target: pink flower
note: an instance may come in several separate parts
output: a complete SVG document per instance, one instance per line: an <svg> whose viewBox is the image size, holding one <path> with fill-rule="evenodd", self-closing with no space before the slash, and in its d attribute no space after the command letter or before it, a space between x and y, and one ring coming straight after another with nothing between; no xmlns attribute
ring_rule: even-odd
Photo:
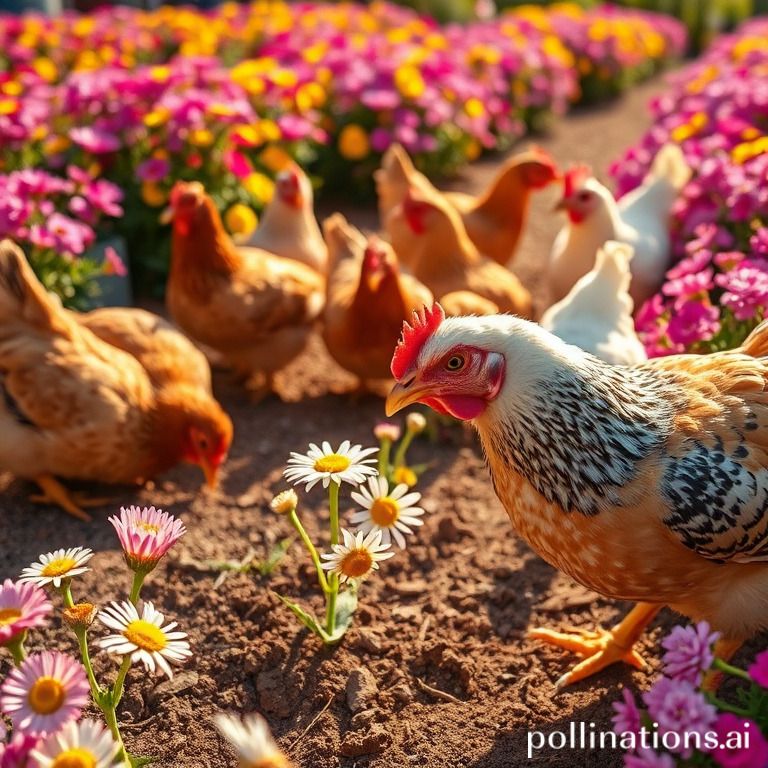
<svg viewBox="0 0 768 768"><path fill-rule="evenodd" d="M768 305L768 272L747 261L743 261L730 271L715 278L717 285L723 288L724 292L720 298L722 305L732 310L736 319L742 321L762 318Z"/></svg>
<svg viewBox="0 0 768 768"><path fill-rule="evenodd" d="M625 768L675 768L675 761L669 753L657 753L651 749L641 749L635 754L626 754L624 757L624 764Z"/></svg>
<svg viewBox="0 0 768 768"><path fill-rule="evenodd" d="M117 151L121 147L121 143L117 136L106 131L90 126L71 128L69 134L69 138L76 144L87 151L96 154L105 154Z"/></svg>
<svg viewBox="0 0 768 768"><path fill-rule="evenodd" d="M691 297L701 294L707 294L714 287L713 278L714 273L713 269L709 268L696 272L688 272L679 277L671 279L663 286L662 291L666 296L675 297Z"/></svg>
<svg viewBox="0 0 768 768"><path fill-rule="evenodd" d="M127 269L121 258L117 252L113 247L109 246L105 248L104 255L104 274L109 275L114 275L120 277L125 277L128 273Z"/></svg>
<svg viewBox="0 0 768 768"><path fill-rule="evenodd" d="M623 701L614 702L612 706L616 714L612 718L614 732L620 735L624 733L639 733L641 726L641 721L640 712L636 704L633 694L625 687L622 692Z"/></svg>
<svg viewBox="0 0 768 768"><path fill-rule="evenodd" d="M169 161L163 158L151 158L137 165L136 172L137 177L143 181L156 182L162 181L168 176L171 167Z"/></svg>
<svg viewBox="0 0 768 768"><path fill-rule="evenodd" d="M666 651L663 657L665 674L673 679L686 681L695 686L700 685L703 674L711 665L714 660L712 646L721 634L717 632L711 632L708 622L701 621L695 626L676 626L661 642Z"/></svg>
<svg viewBox="0 0 768 768"><path fill-rule="evenodd" d="M229 150L224 153L224 162L227 169L235 176L240 179L246 178L252 171L251 165L246 156L235 150Z"/></svg>
<svg viewBox="0 0 768 768"><path fill-rule="evenodd" d="M43 736L54 733L67 723L78 718L89 699L90 687L83 666L68 655L58 652L45 651L28 657L20 666L13 668L0 689L0 708L11 720L15 728L32 735Z"/></svg>
<svg viewBox="0 0 768 768"><path fill-rule="evenodd" d="M766 650L757 655L752 665L749 667L748 672L751 678L758 684L764 688L768 688L768 650Z"/></svg>
<svg viewBox="0 0 768 768"><path fill-rule="evenodd" d="M671 341L687 347L699 341L707 341L720 331L719 310L711 304L699 301L685 301L680 304L676 304L668 325L668 334Z"/></svg>
<svg viewBox="0 0 768 768"><path fill-rule="evenodd" d="M121 507L120 516L114 516L108 519L117 532L126 562L130 568L136 571L148 572L155 568L158 562L177 541L187 532L182 522L165 512L154 507L142 508L133 506L127 509Z"/></svg>
<svg viewBox="0 0 768 768"><path fill-rule="evenodd" d="M686 734L699 733L703 742L704 734L713 727L717 714L715 707L707 702L703 695L688 682L663 677L643 696L649 715L654 723L658 723L658 730L660 734L672 732L680 735L679 750L684 757L690 757L691 748L686 749Z"/></svg>
<svg viewBox="0 0 768 768"><path fill-rule="evenodd" d="M720 713L714 728L718 736L719 748L711 752L711 756L716 763L723 768L755 768L768 765L768 742L761 732L757 723L731 713ZM726 745L735 741L733 737L737 734L741 735L739 747L730 747Z"/></svg>
<svg viewBox="0 0 768 768"><path fill-rule="evenodd" d="M32 735L19 733L15 735L7 744L0 743L0 768L27 768L30 764L30 752L38 745L38 739Z"/></svg>
<svg viewBox="0 0 768 768"><path fill-rule="evenodd" d="M53 608L42 589L33 584L15 583L7 578L0 588L0 646L7 646L24 632L30 628L46 626L48 615L52 612Z"/></svg>

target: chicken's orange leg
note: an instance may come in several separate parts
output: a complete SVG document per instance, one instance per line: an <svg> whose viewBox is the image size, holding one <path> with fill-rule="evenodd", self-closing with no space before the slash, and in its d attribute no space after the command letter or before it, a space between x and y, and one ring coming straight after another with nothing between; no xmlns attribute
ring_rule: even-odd
<svg viewBox="0 0 768 768"><path fill-rule="evenodd" d="M640 654L632 648L635 643L660 609L660 604L638 603L624 619L610 630L599 628L591 631L578 629L571 633L556 632L545 628L532 629L529 633L530 637L577 653L585 659L559 678L555 685L559 689L597 673L609 665L622 660L640 669L647 666Z"/></svg>
<svg viewBox="0 0 768 768"><path fill-rule="evenodd" d="M714 653L715 657L728 662L743 644L743 640L736 640L724 638L720 638L715 642L714 649ZM716 692L724 678L724 673L718 670L712 669L705 673L702 685L703 691Z"/></svg>
<svg viewBox="0 0 768 768"><path fill-rule="evenodd" d="M70 491L51 475L46 474L35 477L35 481L42 490L42 494L30 496L30 500L36 503L57 505L69 514L81 520L89 522L92 518L81 507L98 507L110 503L110 500L102 498L89 498L81 494L75 493Z"/></svg>

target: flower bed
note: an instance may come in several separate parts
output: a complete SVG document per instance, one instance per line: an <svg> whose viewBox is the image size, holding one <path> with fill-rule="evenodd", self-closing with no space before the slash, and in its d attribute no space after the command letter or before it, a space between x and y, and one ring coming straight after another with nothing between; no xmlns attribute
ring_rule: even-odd
<svg viewBox="0 0 768 768"><path fill-rule="evenodd" d="M651 104L655 124L638 146L632 148L613 167L619 193L626 193L640 182L658 148L670 140L681 144L694 173L674 209L673 236L674 254L678 262L670 271L663 289L640 311L636 323L650 355L656 356L686 351L705 352L737 346L764 316L768 298L768 189L765 184L768 162L768 20L756 20L743 26L738 33L719 40L707 55L672 78L669 92Z"/></svg>
<svg viewBox="0 0 768 768"><path fill-rule="evenodd" d="M258 2L248 5L226 4L211 12L165 8L149 13L124 8L57 18L0 16L0 144L4 151L4 171L40 166L59 174L71 164L118 184L125 192L126 217L121 226L139 268L162 273L167 262L167 233L156 220L175 179L200 179L223 211L244 205L259 211L271 196L271 174L293 156L327 185L370 187L372 171L391 142L401 142L427 172L448 173L486 150L504 148L551 115L562 114L579 96L579 80L591 97L613 93L683 52L685 34L679 22L658 15L602 7L586 12L571 4L559 4L550 11L524 7L492 21L444 27L409 10L378 1L368 6ZM242 224L242 215L228 218Z"/></svg>

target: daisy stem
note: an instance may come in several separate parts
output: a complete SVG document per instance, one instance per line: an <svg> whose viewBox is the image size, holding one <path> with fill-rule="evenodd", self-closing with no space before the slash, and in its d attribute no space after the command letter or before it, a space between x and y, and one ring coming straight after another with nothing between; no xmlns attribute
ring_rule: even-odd
<svg viewBox="0 0 768 768"><path fill-rule="evenodd" d="M731 665L719 658L716 658L713 663L712 667L727 674L749 681L751 681L751 678L747 672Z"/></svg>
<svg viewBox="0 0 768 768"><path fill-rule="evenodd" d="M380 446L378 468L380 476L389 479L389 460L391 451L392 441L388 438L382 438L380 442Z"/></svg>
<svg viewBox="0 0 768 768"><path fill-rule="evenodd" d="M77 638L83 665L86 671L94 701L98 702L103 692L96 679L91 662L87 640L87 629L79 627L74 630Z"/></svg>
<svg viewBox="0 0 768 768"><path fill-rule="evenodd" d="M116 704L101 707L107 724L115 742L119 744L120 748L118 754L118 758L124 761L125 765L130 768L132 764L129 759L128 754L121 736L117 720L116 709Z"/></svg>
<svg viewBox="0 0 768 768"><path fill-rule="evenodd" d="M65 608L71 608L74 606L74 602L71 591L71 580L63 580L61 587L61 592Z"/></svg>
<svg viewBox="0 0 768 768"><path fill-rule="evenodd" d="M339 544L339 497L340 485L332 481L329 487L329 504L330 522L331 546Z"/></svg>
<svg viewBox="0 0 768 768"><path fill-rule="evenodd" d="M335 631L336 617L336 604L339 586L339 580L338 575L334 573L329 573L329 591L327 594L326 621L326 631L328 635L332 635Z"/></svg>
<svg viewBox="0 0 768 768"><path fill-rule="evenodd" d="M319 583L325 594L329 593L329 585L322 567L318 553L297 515L295 507L289 514L289 519L301 538L315 566Z"/></svg>
<svg viewBox="0 0 768 768"><path fill-rule="evenodd" d="M393 468L397 468L405 465L406 453L416 433L412 432L411 430L407 430L400 443L396 451L393 464Z"/></svg>
<svg viewBox="0 0 768 768"><path fill-rule="evenodd" d="M22 662L26 659L27 655L24 645L24 641L26 637L26 630L20 634L18 638L8 643L7 648L11 652L15 665L20 666Z"/></svg>
<svg viewBox="0 0 768 768"><path fill-rule="evenodd" d="M129 600L135 606L138 602L143 584L146 577L146 573L139 571L135 571L134 574Z"/></svg>
<svg viewBox="0 0 768 768"><path fill-rule="evenodd" d="M112 691L112 705L115 710L118 705L123 695L124 682L128 671L131 665L131 655L129 654L124 657L121 665L114 685Z"/></svg>

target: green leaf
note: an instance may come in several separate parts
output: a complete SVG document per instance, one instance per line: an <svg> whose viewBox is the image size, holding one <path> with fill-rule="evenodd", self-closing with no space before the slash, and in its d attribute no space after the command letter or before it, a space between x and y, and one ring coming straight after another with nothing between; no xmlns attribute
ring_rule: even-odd
<svg viewBox="0 0 768 768"><path fill-rule="evenodd" d="M262 576L268 576L272 574L281 563L293 542L293 538L289 537L283 539L277 543L269 553L266 559L257 565L257 569Z"/></svg>
<svg viewBox="0 0 768 768"><path fill-rule="evenodd" d="M132 768L141 768L141 766L149 765L158 761L158 757L139 756L135 756L128 754L128 760Z"/></svg>
<svg viewBox="0 0 768 768"><path fill-rule="evenodd" d="M293 601L275 592L274 594L292 611L304 626L320 637L325 643L329 643L329 636L312 615L306 611Z"/></svg>
<svg viewBox="0 0 768 768"><path fill-rule="evenodd" d="M358 605L357 589L357 583L351 582L349 588L338 595L336 605L336 628L332 635L329 636L324 632L329 639L325 642L332 643L336 643L340 641L352 625L353 617Z"/></svg>

